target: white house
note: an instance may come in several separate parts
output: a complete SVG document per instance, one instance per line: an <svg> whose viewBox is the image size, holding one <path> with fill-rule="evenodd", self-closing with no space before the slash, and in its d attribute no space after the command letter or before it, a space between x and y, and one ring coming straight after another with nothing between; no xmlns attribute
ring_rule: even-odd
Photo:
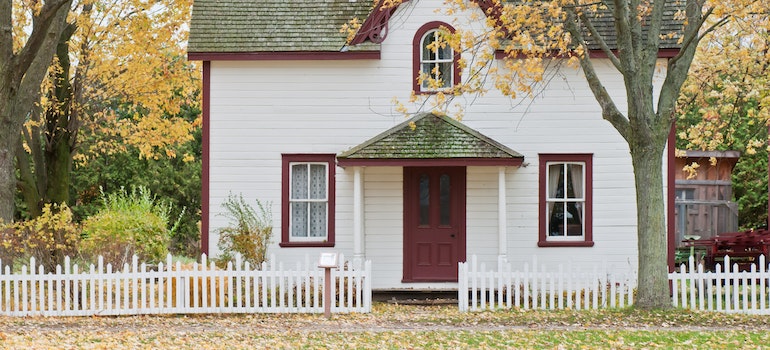
<svg viewBox="0 0 770 350"><path fill-rule="evenodd" d="M580 69L562 67L549 73L552 79L537 97L512 100L494 91L478 99L458 97L465 110L461 121L416 109L410 120L395 110L393 99L408 100L412 91L431 93L415 79L423 69L437 68L456 81L463 78L449 51L432 54L424 52L438 30L459 25L456 16L485 15L477 8L451 16L435 11L445 5L442 0L410 0L393 9L383 10L368 0L195 0L189 44L189 59L203 61L203 192L202 251L217 255L217 229L227 224L220 204L231 193L273 204L274 236L268 252L284 263L330 251L373 261L373 288L382 290L455 289L458 263L475 254L483 262L494 265L500 256L522 266L536 256L539 264L569 263L582 266L604 263L618 269L636 268L637 256L635 187L628 146L602 115ZM603 81L622 108L625 95L623 80L608 61L594 60ZM352 17L364 21L357 37L348 46L339 30ZM660 51L661 81L667 57L676 52L675 48Z"/></svg>

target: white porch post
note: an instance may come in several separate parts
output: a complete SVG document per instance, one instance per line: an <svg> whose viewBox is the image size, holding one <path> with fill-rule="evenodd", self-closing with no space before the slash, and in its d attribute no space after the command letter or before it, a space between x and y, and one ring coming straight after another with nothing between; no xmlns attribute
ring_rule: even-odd
<svg viewBox="0 0 770 350"><path fill-rule="evenodd" d="M354 167L353 200L353 243L354 259L360 259L360 261L364 261L365 257L364 250L364 240L363 219L364 214L363 209L363 203L364 199L363 190L363 167Z"/></svg>
<svg viewBox="0 0 770 350"><path fill-rule="evenodd" d="M507 214L506 191L506 180L505 167L502 166L498 168L498 241L498 258L507 259Z"/></svg>

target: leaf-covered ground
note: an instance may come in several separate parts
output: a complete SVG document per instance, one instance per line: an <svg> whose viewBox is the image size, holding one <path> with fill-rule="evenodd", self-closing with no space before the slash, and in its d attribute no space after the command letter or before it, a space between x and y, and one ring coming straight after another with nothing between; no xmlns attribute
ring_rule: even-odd
<svg viewBox="0 0 770 350"><path fill-rule="evenodd" d="M279 314L54 318L0 318L0 348L7 349L159 349L214 348L218 349L267 348L377 348L409 349L506 348L602 348L625 349L652 348L770 348L770 316L754 316L691 312L680 310L653 312L634 310L596 311L533 311L509 310L475 313L459 313L456 306L407 306L378 303L371 314L334 315L330 321L322 315L289 315Z"/></svg>

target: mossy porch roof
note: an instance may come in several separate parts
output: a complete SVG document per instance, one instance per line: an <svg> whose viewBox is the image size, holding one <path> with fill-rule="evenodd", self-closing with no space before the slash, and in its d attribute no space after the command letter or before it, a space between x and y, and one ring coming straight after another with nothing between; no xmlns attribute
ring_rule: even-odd
<svg viewBox="0 0 770 350"><path fill-rule="evenodd" d="M466 126L460 122L446 116L438 116L431 113L421 113L357 146L340 154L337 158L341 165L351 165L367 163L358 161L366 161L376 164L380 161L391 160L464 160L470 163L477 161L486 162L490 165L520 165L523 160L523 155Z"/></svg>

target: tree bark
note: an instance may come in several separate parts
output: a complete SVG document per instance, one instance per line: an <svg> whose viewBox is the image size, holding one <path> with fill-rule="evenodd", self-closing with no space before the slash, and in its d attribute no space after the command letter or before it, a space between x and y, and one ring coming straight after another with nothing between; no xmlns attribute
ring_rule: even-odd
<svg viewBox="0 0 770 350"><path fill-rule="evenodd" d="M44 190L43 199L44 203L51 203L60 204L69 202L69 191L71 175L72 149L75 131L71 122L73 101L73 93L70 78L71 63L69 57L69 41L76 29L75 24L68 24L62 33L58 44L56 56L58 60L59 69L56 75L53 89L54 103L48 107L45 113L45 120L47 128L46 143L43 150L47 183Z"/></svg>
<svg viewBox="0 0 770 350"><path fill-rule="evenodd" d="M47 0L33 20L32 31L24 47L17 53L13 52L12 18L11 14L12 0L0 0L0 220L8 222L13 220L15 208L14 202L16 190L15 156L21 135L21 129L39 93L40 86L54 53L65 21L70 9L71 0Z"/></svg>
<svg viewBox="0 0 770 350"><path fill-rule="evenodd" d="M671 307L668 280L667 251L667 230L664 205L665 201L662 169L663 153L665 142L661 143L654 140L634 140L632 135L631 154L635 180L637 209L638 265L639 282L637 288L638 294L636 304L639 308L648 309L662 309Z"/></svg>
<svg viewBox="0 0 770 350"><path fill-rule="evenodd" d="M617 40L617 56L608 46L585 13L578 13L579 4L566 8L567 16L565 26L572 36L574 46L585 45L580 20L587 22L586 27L594 36L615 67L622 74L626 91L627 112L624 116L607 92L598 76L588 55L581 57L580 62L590 88L602 109L604 118L610 122L629 145L635 179L637 211L638 267L638 295L635 306L646 309L671 308L668 283L667 248L667 232L663 186L663 155L669 132L673 124L675 102L693 57L698 40L698 30L704 19L700 9L703 4L698 0L687 0L687 20L684 31L686 43L677 56L669 61L664 82L658 97L657 110L653 90L653 82L657 64L662 20L666 1L655 1L650 16L643 22L648 34L643 36L642 23L637 18L639 1L613 0L612 4Z"/></svg>

